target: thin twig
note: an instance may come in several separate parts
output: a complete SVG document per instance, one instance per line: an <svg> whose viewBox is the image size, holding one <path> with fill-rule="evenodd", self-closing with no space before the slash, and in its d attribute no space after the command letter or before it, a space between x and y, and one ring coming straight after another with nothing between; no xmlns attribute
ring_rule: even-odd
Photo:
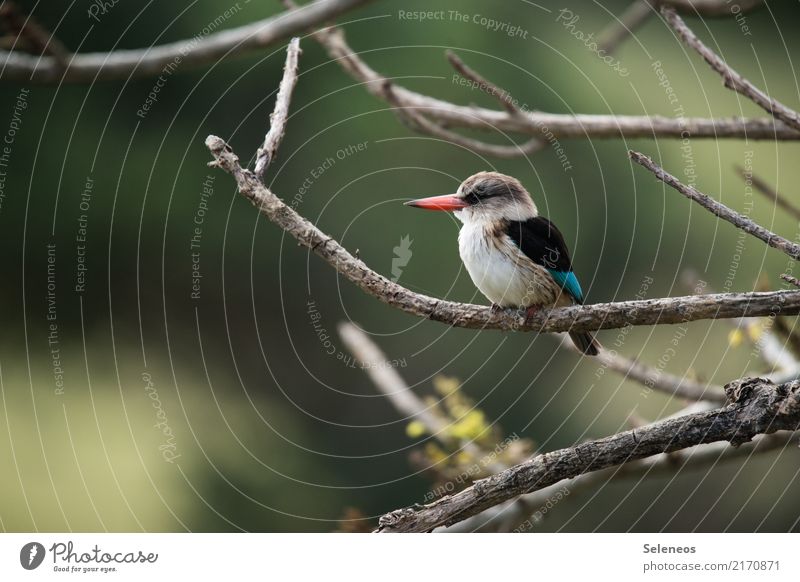
<svg viewBox="0 0 800 582"><path fill-rule="evenodd" d="M658 390L667 394L695 401L707 401L722 404L726 399L722 386L699 382L686 377L667 373L629 358L607 350L601 350L598 356L601 364L621 374L627 379L633 380L648 388Z"/></svg>
<svg viewBox="0 0 800 582"><path fill-rule="evenodd" d="M760 194L773 202L782 209L789 214L796 220L800 221L800 209L779 192L768 185L765 181L754 174L737 165L735 167L740 176L746 183L750 182Z"/></svg>
<svg viewBox="0 0 800 582"><path fill-rule="evenodd" d="M476 84L485 92L493 97L512 115L518 115L522 113L511 94L506 90L493 83L475 71L467 65L454 53L450 50L446 50L446 57L453 68L462 76Z"/></svg>
<svg viewBox="0 0 800 582"><path fill-rule="evenodd" d="M350 323L341 323L338 327L339 334L345 346L361 364L363 368L378 390L387 397L395 408L406 418L420 421L431 435L443 442L452 441L445 436L446 424L442 419L432 413L422 400L418 398L378 346L362 330Z"/></svg>
<svg viewBox="0 0 800 582"><path fill-rule="evenodd" d="M729 0L659 0L661 4L670 7L688 15L697 15L711 17L730 17L749 12L764 5L764 0L735 0L732 2Z"/></svg>
<svg viewBox="0 0 800 582"><path fill-rule="evenodd" d="M712 402L716 404L724 403L726 399L722 386L696 381L690 378L669 373L620 354L615 351L603 348L597 356L601 366L618 373L625 379L634 381L649 389L655 390L692 401ZM564 336L559 346L574 353L580 353L573 343Z"/></svg>
<svg viewBox="0 0 800 582"><path fill-rule="evenodd" d="M799 288L800 288L800 279L796 278L796 277L786 274L781 274L780 277L784 280Z"/></svg>
<svg viewBox="0 0 800 582"><path fill-rule="evenodd" d="M454 439L447 434L447 423L431 412L424 402L417 397L379 347L371 340L367 334L351 323L341 323L338 327L339 334L346 347L360 363L378 390L385 395L397 410L407 418L420 421L430 435L446 445L453 444ZM473 459L488 459L487 452L472 440L463 440L459 442L460 449L470 454ZM487 471L498 472L508 466L496 461L487 462Z"/></svg>
<svg viewBox="0 0 800 582"><path fill-rule="evenodd" d="M162 74L165 67L173 63L180 63L181 67L196 66L214 62L221 58L244 54L278 43L315 27L367 3L373 0L317 0L309 4L247 25L158 46L131 50L116 50L109 53L83 53L72 56L67 70L53 57L37 57L12 51L0 51L0 77L4 80L28 80L32 82L51 83L59 82L80 83L129 77L156 76Z"/></svg>
<svg viewBox="0 0 800 582"><path fill-rule="evenodd" d="M263 215L327 262L342 275L368 294L387 304L413 315L459 327L475 329L495 329L507 331L533 331L544 332L589 331L624 327L628 325L645 325L679 323L704 319L718 319L747 316L762 316L777 312L787 315L800 314L800 291L777 291L758 293L731 293L618 302L544 309L530 316L523 311L512 310L496 311L488 307L459 303L433 298L407 289L372 270L362 261L351 254L334 239L323 232L284 203L258 180L252 172L242 169L238 158L221 137L209 136L205 142L215 159L210 164L226 171L235 178L239 191L255 205Z"/></svg>
<svg viewBox="0 0 800 582"><path fill-rule="evenodd" d="M619 17L610 22L606 27L598 36L598 49L609 54L613 54L616 50L629 35L633 35L655 12L649 0L634 0Z"/></svg>
<svg viewBox="0 0 800 582"><path fill-rule="evenodd" d="M746 443L758 434L768 434L783 430L797 430L800 425L800 381L777 386L763 379L741 379L726 385L726 391L730 404L722 408L683 416L541 455L488 478L477 481L470 487L456 494L442 498L430 504L396 510L380 517L378 532L426 532L456 523L518 496L544 488L564 480L628 462L718 441L727 441L734 445Z"/></svg>
<svg viewBox="0 0 800 582"><path fill-rule="evenodd" d="M397 114L409 121L411 127L422 133L459 145L469 150L484 155L505 158L509 158L536 153L545 147L547 143L537 138L533 138L521 144L510 146L496 145L464 136L446 129L440 125L430 120L414 108L404 105L395 92L391 81L385 80L383 89L387 102L393 106Z"/></svg>
<svg viewBox="0 0 800 582"><path fill-rule="evenodd" d="M258 149L255 166L255 173L258 178L263 181L265 171L273 159L284 137L292 93L297 83L298 71L298 60L301 52L300 45L300 39L295 37L288 44L283 76L279 88L274 109L270 117L270 125L262 147Z"/></svg>
<svg viewBox="0 0 800 582"><path fill-rule="evenodd" d="M661 12L667 22L686 45L693 49L722 77L724 86L746 97L775 117L795 129L800 129L800 114L776 100L770 97L733 69L720 57L699 40L683 20L672 8L662 8Z"/></svg>
<svg viewBox="0 0 800 582"><path fill-rule="evenodd" d="M783 252L794 259L800 258L800 246L778 235L759 225L749 218L731 209L692 187L683 184L675 177L656 164L646 155L631 150L628 155L632 160L652 172L657 178L673 188L691 200L695 201L708 211L766 243L766 244Z"/></svg>

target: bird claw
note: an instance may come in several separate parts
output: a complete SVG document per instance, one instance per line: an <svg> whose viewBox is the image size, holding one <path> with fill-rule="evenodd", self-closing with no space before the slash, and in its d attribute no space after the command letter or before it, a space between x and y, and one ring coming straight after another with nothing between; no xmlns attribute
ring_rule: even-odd
<svg viewBox="0 0 800 582"><path fill-rule="evenodd" d="M493 313L497 313L502 311L505 309L498 304L492 303L490 308Z"/></svg>
<svg viewBox="0 0 800 582"><path fill-rule="evenodd" d="M532 318L541 310L541 306L537 305L533 305L526 308L525 313L525 323L529 323Z"/></svg>

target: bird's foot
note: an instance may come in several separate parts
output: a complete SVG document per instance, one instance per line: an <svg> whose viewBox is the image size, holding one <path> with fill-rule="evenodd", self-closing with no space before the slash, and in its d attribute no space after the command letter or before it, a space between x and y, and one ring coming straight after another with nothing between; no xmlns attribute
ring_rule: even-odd
<svg viewBox="0 0 800 582"><path fill-rule="evenodd" d="M531 305L526 308L525 313L525 323L529 323L532 318L540 311L542 306L538 305Z"/></svg>
<svg viewBox="0 0 800 582"><path fill-rule="evenodd" d="M500 312L504 310L504 308L497 304L493 303L492 303L490 308L493 313L495 313Z"/></svg>

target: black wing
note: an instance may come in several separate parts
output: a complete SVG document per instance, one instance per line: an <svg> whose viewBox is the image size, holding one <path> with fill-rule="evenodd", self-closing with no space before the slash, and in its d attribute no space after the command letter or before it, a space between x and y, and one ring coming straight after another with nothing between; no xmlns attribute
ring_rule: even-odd
<svg viewBox="0 0 800 582"><path fill-rule="evenodd" d="M506 232L509 236L528 258L547 269L568 272L572 270L570 257L563 236L553 223L543 217L537 217L523 221L512 221L507 224Z"/></svg>
<svg viewBox="0 0 800 582"><path fill-rule="evenodd" d="M572 270L571 260L563 236L553 223L543 217L537 217L523 221L509 221L506 227L506 233L527 257L537 264L546 268L557 282L561 286L578 302L583 302L583 293L577 280Z"/></svg>

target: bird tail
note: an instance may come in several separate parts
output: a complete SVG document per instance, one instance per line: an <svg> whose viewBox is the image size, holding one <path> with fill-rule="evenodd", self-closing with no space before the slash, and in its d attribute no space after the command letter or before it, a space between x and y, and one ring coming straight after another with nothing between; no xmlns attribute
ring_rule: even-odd
<svg viewBox="0 0 800 582"><path fill-rule="evenodd" d="M569 335L578 350L584 354L590 356L596 356L599 354L600 344L591 333L585 332L570 332Z"/></svg>

